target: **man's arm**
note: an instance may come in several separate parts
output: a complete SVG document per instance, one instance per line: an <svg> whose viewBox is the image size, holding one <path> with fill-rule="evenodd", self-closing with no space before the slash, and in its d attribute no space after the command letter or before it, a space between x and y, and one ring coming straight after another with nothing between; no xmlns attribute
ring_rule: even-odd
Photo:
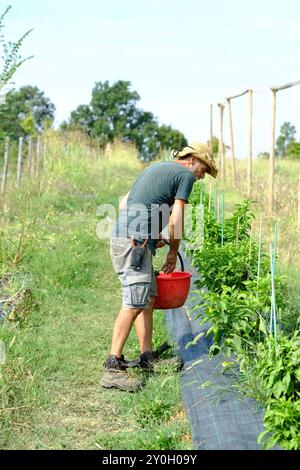
<svg viewBox="0 0 300 470"><path fill-rule="evenodd" d="M180 199L175 199L175 201L169 223L169 240L170 246L166 261L163 267L164 272L168 274L169 273L173 272L176 266L177 257L180 241L182 237L184 226L184 208L187 201Z"/></svg>
<svg viewBox="0 0 300 470"><path fill-rule="evenodd" d="M126 206L128 198L130 191L129 191L121 200L119 204L119 208L120 210L124 210Z"/></svg>

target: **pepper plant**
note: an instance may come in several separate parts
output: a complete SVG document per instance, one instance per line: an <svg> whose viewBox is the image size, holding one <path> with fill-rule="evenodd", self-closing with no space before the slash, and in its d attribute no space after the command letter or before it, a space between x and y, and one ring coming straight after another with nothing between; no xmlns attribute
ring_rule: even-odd
<svg viewBox="0 0 300 470"><path fill-rule="evenodd" d="M269 332L272 292L269 254L261 253L260 275L258 280L258 245L250 236L250 228L254 215L251 211L252 201L245 201L236 208L231 217L226 219L222 227L215 215L216 210L209 210L207 194L201 193L206 208L204 217L205 223L205 239L204 248L189 250L193 265L197 267L200 276L196 284L201 304L205 313L199 314L199 322L211 324L207 334L213 336L213 344L210 349L210 354L214 355L222 351L228 358L234 354L240 368L238 383L234 386L247 396L251 396L264 404L266 410L264 420L265 432L260 435L259 440L267 449L278 443L284 449L300 449L299 410L300 391L299 384L300 374L299 363L300 347L299 331L289 335L285 332L280 332L276 339ZM291 309L285 277L275 276L276 310L280 326L284 325L285 312ZM199 205L199 191L194 191L192 199L193 206ZM198 229L193 220L193 230Z"/></svg>

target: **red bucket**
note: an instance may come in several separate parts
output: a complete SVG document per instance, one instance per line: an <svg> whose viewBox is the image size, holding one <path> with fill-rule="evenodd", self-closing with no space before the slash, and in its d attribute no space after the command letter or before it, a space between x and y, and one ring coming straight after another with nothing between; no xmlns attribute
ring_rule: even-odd
<svg viewBox="0 0 300 470"><path fill-rule="evenodd" d="M185 302L189 292L191 279L191 274L188 272L182 271L184 272L173 272L169 274L161 273L156 277L157 281L158 295L155 303L154 308L159 309L171 309L181 307Z"/></svg>

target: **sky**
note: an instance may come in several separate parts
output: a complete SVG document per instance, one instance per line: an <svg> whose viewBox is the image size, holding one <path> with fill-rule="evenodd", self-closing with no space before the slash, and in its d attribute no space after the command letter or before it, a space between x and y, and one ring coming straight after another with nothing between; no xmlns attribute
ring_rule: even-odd
<svg viewBox="0 0 300 470"><path fill-rule="evenodd" d="M208 141L210 133L209 105L213 105L213 132L217 137L220 132L219 103L225 103L225 98L250 88L254 89L253 104L253 154L269 150L271 138L271 86L300 80L299 50L300 46L300 0L150 0L87 0L79 2L72 0L0 0L0 12L10 3L13 7L6 19L4 32L6 40L17 40L26 30L34 28L22 46L22 56L34 55L33 59L23 64L14 77L16 89L27 84L38 86L56 106L56 126L66 119L79 104L89 104L93 85L99 81L129 80L141 98L138 106L155 114L160 124L169 124L183 132L189 140ZM284 121L289 121L297 128L297 138L300 139L300 86L277 93L276 133ZM248 151L248 96L232 100L232 111L236 158L246 158ZM224 139L226 144L230 144L227 107L224 113Z"/></svg>

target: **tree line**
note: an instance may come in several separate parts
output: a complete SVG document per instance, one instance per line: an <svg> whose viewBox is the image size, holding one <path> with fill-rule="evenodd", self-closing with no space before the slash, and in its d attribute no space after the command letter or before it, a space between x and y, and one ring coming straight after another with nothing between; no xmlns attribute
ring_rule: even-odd
<svg viewBox="0 0 300 470"><path fill-rule="evenodd" d="M151 112L142 110L138 105L140 97L137 91L133 90L129 81L119 80L112 84L107 81L101 82L96 82L91 94L90 104L82 104L72 111L68 120L59 125L62 132L79 129L98 142L103 149L111 142L117 139L135 144L141 160L153 160L163 150L174 148L181 148L188 144L184 134L168 125L159 125L157 118ZM13 147L17 148L19 138L23 136L25 143L28 135L35 137L53 126L55 115L55 106L47 96L38 87L30 85L22 87L18 90L6 91L7 86L18 68L31 57L23 58L19 52L23 42L32 30L27 31L15 42L6 41L3 33L4 25L4 20L12 6L8 6L0 17L0 152L3 153L5 138L9 136ZM300 142L295 140L296 130L290 122L284 122L280 130L280 134L276 142L276 157L300 159ZM218 154L219 140L214 137L212 143L214 156ZM258 157L269 158L268 152L261 152Z"/></svg>
<svg viewBox="0 0 300 470"><path fill-rule="evenodd" d="M296 159L300 160L300 141L297 141L295 137L296 135L296 127L289 122L284 122L280 128L280 134L276 140L275 155L276 158L281 158ZM269 159L269 152L261 152L258 156L258 158L264 158Z"/></svg>
<svg viewBox="0 0 300 470"><path fill-rule="evenodd" d="M175 148L180 148L188 144L184 134L168 125L159 125L157 118L150 111L145 111L138 107L139 95L137 91L133 90L129 81L119 80L112 84L107 81L97 82L93 88L89 105L79 105L70 115L69 119L61 124L60 128L62 132L70 130L81 130L100 144L102 148L116 139L135 144L140 158L147 161L156 158L160 151ZM5 94L5 98L0 106L0 137L2 141L8 135L12 141L17 141L21 137L25 137L29 135L35 136L52 127L54 122L55 114L55 106L45 94L35 86L28 85L16 90L12 90Z"/></svg>

